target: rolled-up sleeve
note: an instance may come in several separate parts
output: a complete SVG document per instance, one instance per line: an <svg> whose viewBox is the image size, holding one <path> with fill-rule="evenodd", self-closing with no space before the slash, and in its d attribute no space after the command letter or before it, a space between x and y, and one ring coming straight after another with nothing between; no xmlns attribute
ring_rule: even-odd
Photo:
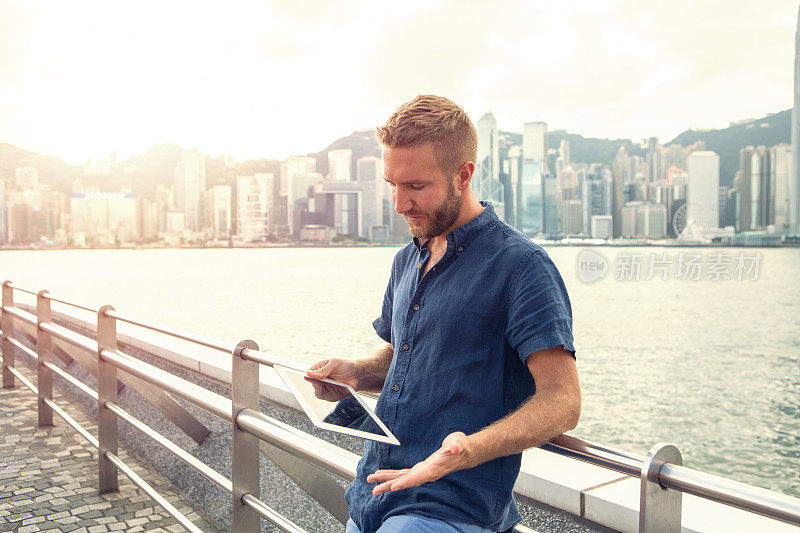
<svg viewBox="0 0 800 533"><path fill-rule="evenodd" d="M517 265L507 299L507 314L506 337L509 343L517 352L523 364L530 354L561 345L575 356L575 350L573 342L571 305L562 277L548 255L543 250L533 250Z"/></svg>
<svg viewBox="0 0 800 533"><path fill-rule="evenodd" d="M372 325L379 337L391 344L391 331L393 304L394 282L394 277L395 267L393 263L392 271L383 300L381 314L378 318L373 321Z"/></svg>

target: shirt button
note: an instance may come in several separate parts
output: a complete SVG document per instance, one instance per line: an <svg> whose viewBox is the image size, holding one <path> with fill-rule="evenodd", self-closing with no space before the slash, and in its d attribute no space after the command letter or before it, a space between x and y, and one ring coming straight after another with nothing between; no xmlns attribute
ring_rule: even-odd
<svg viewBox="0 0 800 533"><path fill-rule="evenodd" d="M419 304L415 304L413 308L414 310L418 310L420 309L420 305Z"/></svg>
<svg viewBox="0 0 800 533"><path fill-rule="evenodd" d="M419 263L415 266L419 269L420 269L422 265L420 264L422 263Z"/></svg>
<svg viewBox="0 0 800 533"><path fill-rule="evenodd" d="M393 392L394 391L398 391L399 390L399 386L396 384L395 383L392 387Z"/></svg>
<svg viewBox="0 0 800 533"><path fill-rule="evenodd" d="M458 249L459 252L462 252L463 251L463 247L459 246Z"/></svg>
<svg viewBox="0 0 800 533"><path fill-rule="evenodd" d="M403 350L407 350L409 349L409 345L407 344L403 344L402 348Z"/></svg>

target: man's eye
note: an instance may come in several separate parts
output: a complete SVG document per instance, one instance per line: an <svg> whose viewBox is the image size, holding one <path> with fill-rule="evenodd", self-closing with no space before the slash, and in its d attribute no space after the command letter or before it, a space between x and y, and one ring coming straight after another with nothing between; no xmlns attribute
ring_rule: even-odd
<svg viewBox="0 0 800 533"><path fill-rule="evenodd" d="M409 189L415 191L420 190L425 186L421 185L415 185L411 184L410 186L409 184Z"/></svg>

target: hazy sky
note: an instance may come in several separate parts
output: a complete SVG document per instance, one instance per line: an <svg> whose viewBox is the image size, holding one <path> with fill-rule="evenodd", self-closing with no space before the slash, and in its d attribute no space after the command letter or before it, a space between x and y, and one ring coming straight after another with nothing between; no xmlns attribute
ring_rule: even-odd
<svg viewBox="0 0 800 533"><path fill-rule="evenodd" d="M651 2L621 0L417 1L148 2L0 1L0 140L77 163L118 151L120 158L145 150L158 141L241 158L282 157L319 150L338 137L379 124L401 103L420 93L442 94L463 105L475 120L491 109L503 130L521 131L524 121L546 121L550 129L564 129L587 136L635 139L655 135L665 142L688 127L725 127L731 121L791 108L794 37L798 6L797 0L690 0Z"/></svg>

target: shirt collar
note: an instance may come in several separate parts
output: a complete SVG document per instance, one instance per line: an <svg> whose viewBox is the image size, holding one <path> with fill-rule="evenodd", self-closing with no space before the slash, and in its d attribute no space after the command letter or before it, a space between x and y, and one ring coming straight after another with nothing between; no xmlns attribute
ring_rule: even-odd
<svg viewBox="0 0 800 533"><path fill-rule="evenodd" d="M491 203L487 201L481 201L480 203L484 208L480 214L465 224L455 229L447 236L448 248L452 247L455 254L461 253L467 245L471 242L483 231L494 224L499 220L495 212ZM413 241L416 248L421 251L422 245L421 240L414 236Z"/></svg>

